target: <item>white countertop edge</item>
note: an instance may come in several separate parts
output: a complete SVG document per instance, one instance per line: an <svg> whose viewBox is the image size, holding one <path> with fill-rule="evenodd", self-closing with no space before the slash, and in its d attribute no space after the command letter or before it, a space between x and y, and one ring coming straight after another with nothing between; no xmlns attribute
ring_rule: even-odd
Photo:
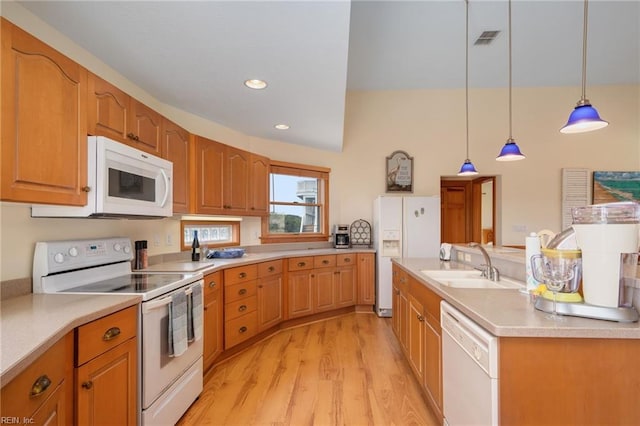
<svg viewBox="0 0 640 426"><path fill-rule="evenodd" d="M77 327L120 310L139 304L142 297L135 295L98 295L58 294L30 294L2 301L0 315L0 385L4 386L19 374L62 337Z"/></svg>

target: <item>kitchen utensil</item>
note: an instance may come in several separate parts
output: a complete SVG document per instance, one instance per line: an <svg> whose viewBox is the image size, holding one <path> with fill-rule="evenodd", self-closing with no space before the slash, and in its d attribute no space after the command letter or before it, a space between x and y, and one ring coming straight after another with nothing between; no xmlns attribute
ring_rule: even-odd
<svg viewBox="0 0 640 426"><path fill-rule="evenodd" d="M577 287L570 287L574 281L573 278L577 275L580 265L581 254L579 250L565 250L541 249L541 254L532 256L531 262L532 270L535 279L544 283L553 293L553 309L551 318L557 319L557 293L561 290L568 286L568 291L573 292L577 291Z"/></svg>

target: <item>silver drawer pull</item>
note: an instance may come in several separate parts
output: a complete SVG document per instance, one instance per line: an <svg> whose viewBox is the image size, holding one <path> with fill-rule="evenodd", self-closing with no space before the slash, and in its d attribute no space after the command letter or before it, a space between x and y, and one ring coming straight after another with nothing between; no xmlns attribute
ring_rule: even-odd
<svg viewBox="0 0 640 426"><path fill-rule="evenodd" d="M44 393L48 389L51 384L51 380L49 379L47 375L43 375L38 377L32 386L30 393L30 397L36 397Z"/></svg>
<svg viewBox="0 0 640 426"><path fill-rule="evenodd" d="M119 327L112 327L105 332L103 336L103 340L105 341L109 341L115 338L121 334L121 331Z"/></svg>

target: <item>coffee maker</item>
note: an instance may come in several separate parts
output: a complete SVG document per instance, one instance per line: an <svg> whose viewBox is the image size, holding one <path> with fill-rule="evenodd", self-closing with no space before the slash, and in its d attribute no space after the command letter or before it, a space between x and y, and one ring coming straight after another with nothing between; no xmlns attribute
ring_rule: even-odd
<svg viewBox="0 0 640 426"><path fill-rule="evenodd" d="M349 225L334 225L334 248L342 249L350 247Z"/></svg>
<svg viewBox="0 0 640 426"><path fill-rule="evenodd" d="M634 322L639 320L635 294L640 292L640 288L636 288L638 282L637 271L640 225L640 204L632 202L622 202L572 208L573 225L570 230L565 230L560 234L562 241L553 239L547 247L556 247L571 248L567 242L572 240L576 243L573 249L579 250L581 257L580 268L583 298L557 298L557 312L564 315L575 316L623 322ZM547 312L552 312L553 304L546 295L535 300L535 308ZM562 293L575 293L578 289L576 285L564 287ZM548 256L558 256L563 250L549 251ZM552 264L552 258L541 261L548 265Z"/></svg>

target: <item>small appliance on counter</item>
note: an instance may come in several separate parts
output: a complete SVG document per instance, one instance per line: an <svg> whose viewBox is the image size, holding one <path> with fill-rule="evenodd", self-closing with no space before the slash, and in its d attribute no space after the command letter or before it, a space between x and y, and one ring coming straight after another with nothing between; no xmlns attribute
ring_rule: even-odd
<svg viewBox="0 0 640 426"><path fill-rule="evenodd" d="M334 226L334 248L341 249L350 248L349 225L340 224Z"/></svg>
<svg viewBox="0 0 640 426"><path fill-rule="evenodd" d="M448 243L442 243L440 247L439 258L441 260L446 261L450 261L451 259L451 253L452 245Z"/></svg>
<svg viewBox="0 0 640 426"><path fill-rule="evenodd" d="M639 318L634 294L639 292L637 275L640 221L640 204L624 202L577 207L572 209L573 222L572 231L563 230L561 240L551 241L539 260L531 265L534 270L546 269L544 282L559 275L570 259L574 259L572 268L574 272L568 275L568 282L558 293L556 308L558 314L622 322L636 322ZM553 301L546 295L537 298L534 305L536 309L547 312L553 312L554 306ZM571 233L575 236L575 252L580 254L581 262L577 261L578 257L565 255L573 252L567 243L573 240ZM570 298L570 293L578 292L580 273L582 278L582 290L584 301L579 297ZM563 250L554 248L563 245ZM564 262L557 262L562 257Z"/></svg>

